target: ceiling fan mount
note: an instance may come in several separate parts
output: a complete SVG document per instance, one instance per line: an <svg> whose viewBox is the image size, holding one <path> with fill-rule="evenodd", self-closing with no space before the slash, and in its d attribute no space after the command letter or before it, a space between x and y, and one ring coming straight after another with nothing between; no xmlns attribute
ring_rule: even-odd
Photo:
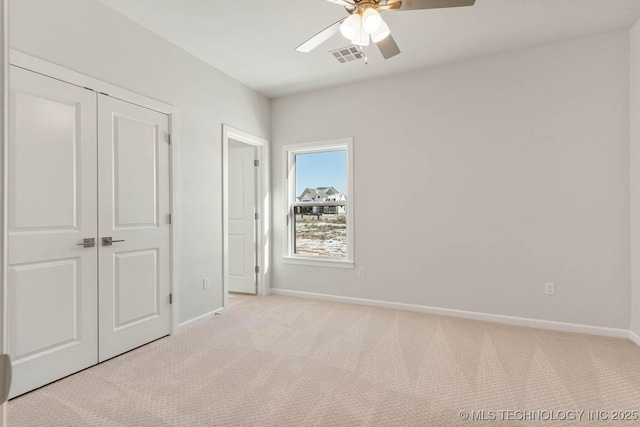
<svg viewBox="0 0 640 427"><path fill-rule="evenodd" d="M334 3L344 5L344 6L348 13L352 14L357 12L360 13L367 8L374 8L378 10L391 10L396 9L400 7L401 3L400 1L394 2L396 3L391 2L387 4L386 0L364 0L340 1L326 0Z"/></svg>
<svg viewBox="0 0 640 427"><path fill-rule="evenodd" d="M379 7L379 3L383 0L362 0L358 1L354 0L355 1L345 1L346 4L344 6L349 14L357 13L361 13L363 9L372 7L377 9Z"/></svg>
<svg viewBox="0 0 640 427"><path fill-rule="evenodd" d="M379 12L384 11L401 11L471 6L475 4L475 0L326 0L332 3L343 6L349 15L336 22L315 35L296 48L299 52L309 52L339 32L354 45L361 47L366 47L372 42L378 46L384 58L388 59L400 53L400 49L391 35L391 31Z"/></svg>

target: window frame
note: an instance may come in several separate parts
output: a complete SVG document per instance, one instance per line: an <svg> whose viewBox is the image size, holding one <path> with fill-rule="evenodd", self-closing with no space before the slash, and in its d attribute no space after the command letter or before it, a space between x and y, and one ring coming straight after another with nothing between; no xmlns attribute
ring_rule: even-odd
<svg viewBox="0 0 640 427"><path fill-rule="evenodd" d="M284 218L287 235L285 242L283 263L302 265L341 268L354 268L354 207L353 152L353 138L341 138L337 139L294 144L283 146L285 177L285 213ZM295 243L295 215L294 211L296 206L300 206L300 202L296 202L296 173L295 156L301 154L309 154L327 152L333 151L346 151L346 160L347 195L346 206L347 223L347 252L345 257L336 257L300 255L294 253ZM342 202L310 202L305 206L327 206L346 205Z"/></svg>

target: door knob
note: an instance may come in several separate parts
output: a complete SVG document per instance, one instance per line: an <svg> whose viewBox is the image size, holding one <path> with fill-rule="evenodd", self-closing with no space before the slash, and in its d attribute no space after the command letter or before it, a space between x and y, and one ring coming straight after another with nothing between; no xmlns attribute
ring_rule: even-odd
<svg viewBox="0 0 640 427"><path fill-rule="evenodd" d="M78 243L77 246L82 246L85 248L90 248L95 247L95 238L84 238L82 243Z"/></svg>
<svg viewBox="0 0 640 427"><path fill-rule="evenodd" d="M111 246L113 242L114 243L119 242L123 242L126 240L113 240L112 237L103 237L102 240L102 245L105 246Z"/></svg>

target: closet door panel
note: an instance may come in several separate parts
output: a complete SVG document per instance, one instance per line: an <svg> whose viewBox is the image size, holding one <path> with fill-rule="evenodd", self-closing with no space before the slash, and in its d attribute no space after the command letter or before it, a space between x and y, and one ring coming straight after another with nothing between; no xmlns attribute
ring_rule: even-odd
<svg viewBox="0 0 640 427"><path fill-rule="evenodd" d="M8 173L6 187L8 206L8 312L9 350L13 361L14 377L11 396L16 396L97 363L97 247L84 247L83 238L96 238L97 224L96 93L66 83L15 67L10 68L9 139L7 149Z"/></svg>
<svg viewBox="0 0 640 427"><path fill-rule="evenodd" d="M103 95L99 95L99 149L99 232L101 243L99 251L100 276L99 280L100 332L99 359L102 361L169 334L170 330L169 282L170 278L169 189L169 119L167 115ZM104 242L104 238L111 239L112 243Z"/></svg>

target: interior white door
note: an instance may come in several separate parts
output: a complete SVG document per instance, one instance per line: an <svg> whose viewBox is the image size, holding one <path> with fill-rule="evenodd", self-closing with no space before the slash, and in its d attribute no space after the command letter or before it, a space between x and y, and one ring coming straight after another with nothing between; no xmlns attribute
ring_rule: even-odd
<svg viewBox="0 0 640 427"><path fill-rule="evenodd" d="M99 250L99 360L103 361L170 333L170 232L169 119L167 115L103 95L98 95L98 122ZM112 238L113 244L106 242L108 238Z"/></svg>
<svg viewBox="0 0 640 427"><path fill-rule="evenodd" d="M228 225L229 291L234 292L256 294L256 275L255 271L256 259L255 210L256 192L256 179L254 161L256 157L256 148L245 144L234 144L230 143L228 154L228 214L229 220Z"/></svg>
<svg viewBox="0 0 640 427"><path fill-rule="evenodd" d="M83 238L96 238L97 225L96 208L96 96L94 92L15 67L10 67L10 89L7 196L8 208L8 341L14 372L11 396L14 397L97 363L97 247L82 247Z"/></svg>

